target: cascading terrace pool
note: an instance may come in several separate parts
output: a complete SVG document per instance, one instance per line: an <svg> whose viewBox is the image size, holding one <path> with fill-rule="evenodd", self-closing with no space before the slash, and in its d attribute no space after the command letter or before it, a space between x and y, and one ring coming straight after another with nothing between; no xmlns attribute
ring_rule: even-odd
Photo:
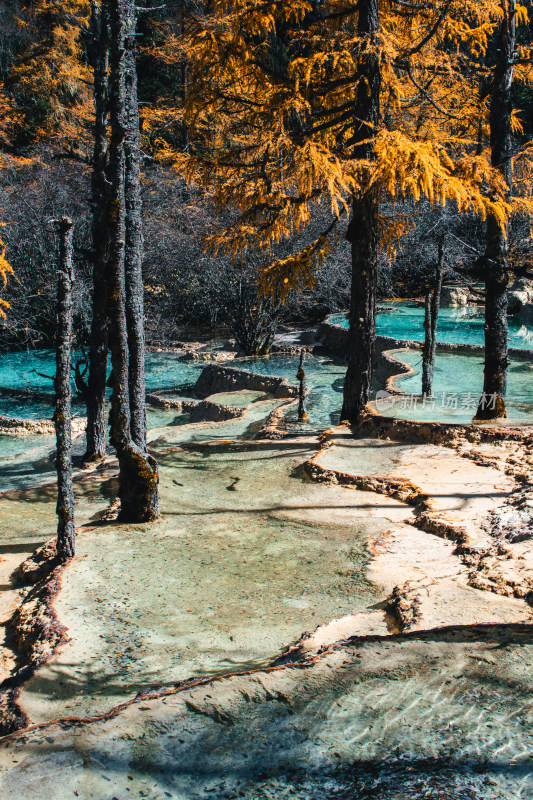
<svg viewBox="0 0 533 800"><path fill-rule="evenodd" d="M376 318L376 334L385 336L422 342L424 337L424 304L420 302L387 300L380 304ZM440 307L438 323L438 341L444 343L484 345L484 307L471 305L459 307ZM533 349L533 327L511 316L508 321L509 329L509 347L521 349ZM346 312L330 316L331 323L344 327L348 327Z"/></svg>
<svg viewBox="0 0 533 800"><path fill-rule="evenodd" d="M484 342L484 309L478 305L455 308L440 308L437 333L438 344L465 345L465 349L456 351L437 350L433 387L434 397L425 401L421 396L422 353L413 347L392 349L389 353L408 367L408 372L399 374L389 383L392 393L378 397L372 404L380 414L422 422L470 423L476 411L483 387L483 353L480 349ZM526 355L526 351L533 349L533 327L510 316L509 321L509 348L521 351L520 355L512 355L510 359L506 401L509 424L531 424L533 420L533 358ZM423 342L424 303L413 301L388 301L377 310L376 335L408 342ZM348 328L347 314L340 313L329 316L328 323ZM385 388L374 386L375 393Z"/></svg>
<svg viewBox="0 0 533 800"><path fill-rule="evenodd" d="M435 367L435 400L423 406L417 398L420 392L421 354L418 350L395 351L395 356L410 367L410 374L398 376L394 381L394 388L409 396L409 400L394 398L381 404L379 413L423 421L470 422L483 384L483 353L456 353L438 352ZM311 426L325 429L339 421L345 367L325 356L307 354L305 368L309 395L307 403ZM0 353L0 386L44 392L52 392L50 376L54 371L54 352L43 351ZM179 396L190 396L190 388L196 381L205 365L201 362L185 360L174 352L149 352L147 356L146 385L149 392L174 388ZM412 301L387 301L377 313L376 334L398 339L423 342L423 304ZM477 345L483 345L483 308L475 306L457 308L442 308L439 315L438 341L443 343ZM512 356L510 365L507 397L509 421L517 424L533 422L533 369L527 356ZM298 369L298 356L275 354L268 357L240 358L231 362L233 367L294 380ZM49 418L51 414L50 402L0 396L0 414L25 418ZM509 347L525 350L533 349L533 326L509 318ZM170 424L184 424L189 417L149 408L148 413L149 427L159 427ZM16 453L19 448L13 437L0 437L0 454ZM329 321L342 327L348 327L345 313L330 316ZM84 408L80 402L74 404L74 414L83 415ZM385 388L377 383L373 386L375 392Z"/></svg>
<svg viewBox="0 0 533 800"><path fill-rule="evenodd" d="M307 402L311 426L326 428L339 421L342 389L345 367L325 356L307 354L305 361L306 382L310 391ZM190 397L192 388L205 366L202 362L186 361L172 352L147 353L146 366L146 384L148 392L173 389L178 397ZM43 392L51 392L51 381L36 374L36 370L43 374L53 374L55 367L53 351L34 351L26 353L9 353L0 355L0 386ZM295 382L300 358L296 355L274 354L268 357L240 358L230 362L233 367L269 375L284 377ZM51 404L30 398L0 397L0 414L24 418L51 418ZM180 417L176 413L148 408L148 428L161 427L171 424L182 424L188 421L187 415ZM18 451L12 437L0 437L0 455ZM73 408L75 414L83 415L85 406L80 402L75 402Z"/></svg>
<svg viewBox="0 0 533 800"><path fill-rule="evenodd" d="M0 789L13 800L124 799L175 800L280 800L354 800L525 800L531 796L533 653L530 634L517 626L470 626L402 636L369 636L333 648L306 663L268 666L302 632L339 615L381 608L387 590L368 575L368 539L387 541L389 527L410 513L404 504L378 494L307 482L297 466L316 449L316 439L296 436L284 441L254 440L258 427L279 401L257 399L242 419L152 430L150 447L160 464L162 520L155 525L98 525L98 518L114 494L109 470L76 483L79 554L64 575L55 608L70 640L22 686L19 702L34 723L46 724L0 744ZM0 538L5 548L31 549L53 534L55 491L45 477L43 484L1 495ZM357 466L370 472L397 472L414 457L407 448L383 441L378 449L370 442L358 445ZM196 675L203 684L181 690L179 681ZM342 449L337 457L327 449L324 461L344 466ZM461 459L455 455L451 472L461 470ZM437 540L449 554L455 545Z"/></svg>
<svg viewBox="0 0 533 800"><path fill-rule="evenodd" d="M190 424L187 415L161 409L149 409L149 447L160 465L161 520L153 525L106 524L102 518L116 492L116 471L110 462L78 475L75 485L78 532L78 555L64 572L54 609L69 638L22 686L18 701L36 727L0 744L0 789L13 800L123 800L137 797L152 800L289 800L528 800L533 795L532 734L533 648L529 625L517 624L526 601L470 588L454 542L420 531L405 500L336 483L310 481L302 465L320 449L319 432L338 423L345 367L322 355L306 355L309 425L296 425L294 406L287 406L288 438L257 438L270 413L286 402L256 391L220 392L212 399L246 409L242 418ZM494 511L511 494L511 480L497 469L469 462L447 447L420 444L420 459L413 444L353 438L341 425L336 443L321 454L323 468L393 479L432 476L435 507L448 518L469 516L469 491ZM0 438L0 557L22 559L55 534L53 436ZM395 583L415 582L418 574L423 578L414 610L429 599L435 575L440 592L447 583L484 614L480 623L445 627L452 606L439 610L439 627L400 634L386 609ZM307 631L357 613L363 621L379 616L383 624L370 635L336 638L306 659L278 657ZM205 365L167 353L149 353L147 360L147 390L168 389L187 397ZM50 392L50 381L34 372L53 372L52 352L2 356L0 385ZM480 392L481 356L450 353L438 357L435 390L444 393L455 381L461 394ZM533 371L525 358L511 363L509 390L514 421L528 422L533 399ZM278 354L265 358L234 359L229 366L295 380L299 357ZM408 395L417 393L420 351L402 349L396 356L413 371L395 378L394 386ZM13 416L50 416L49 404L3 397L1 408ZM416 340L414 332L392 326L386 335ZM454 421L471 421L471 408L457 412ZM389 574L374 566L390 554ZM449 419L447 409L436 409L430 419ZM404 565L402 547L414 549ZM82 453L83 436L74 445Z"/></svg>

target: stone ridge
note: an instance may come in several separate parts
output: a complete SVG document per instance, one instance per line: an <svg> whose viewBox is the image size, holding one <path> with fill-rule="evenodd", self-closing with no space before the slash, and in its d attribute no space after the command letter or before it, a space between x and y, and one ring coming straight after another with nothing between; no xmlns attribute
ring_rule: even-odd
<svg viewBox="0 0 533 800"><path fill-rule="evenodd" d="M205 398L211 395L226 392L252 389L271 394L276 398L294 398L298 396L298 387L288 382L286 378L263 375L243 370L213 364L204 368L195 386L195 392L200 398Z"/></svg>

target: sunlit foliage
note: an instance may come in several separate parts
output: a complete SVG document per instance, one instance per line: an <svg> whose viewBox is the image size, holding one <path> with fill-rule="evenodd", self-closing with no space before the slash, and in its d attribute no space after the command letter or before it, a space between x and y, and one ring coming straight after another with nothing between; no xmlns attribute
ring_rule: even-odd
<svg viewBox="0 0 533 800"><path fill-rule="evenodd" d="M440 0L436 2L383 0L380 9L380 27L376 36L360 37L357 33L357 3L352 0L311 0L222 2L215 0L207 12L190 14L185 32L173 37L164 57L177 63L187 58L188 76L184 113L190 129L190 147L177 153L164 135L154 139L154 151L212 192L220 209L239 206L239 222L210 240L213 247L237 254L248 247L264 248L289 237L309 224L316 201L328 201L333 219L347 211L352 194L376 189L385 200L425 197L435 204L452 204L460 212L473 212L483 219L490 213L504 226L512 209L500 174L490 164L486 83L491 69L485 62L493 31L502 14L498 0ZM373 134L373 158L368 162L354 156L355 130L354 108L358 93L369 90L358 78L358 64L370 50L378 53L381 71L380 126ZM273 264L263 277L266 289L311 286L315 267L325 255L327 241L323 235L298 255ZM512 201L519 212L531 211L526 197ZM527 22L526 8L518 6L518 22ZM525 63L519 76L529 81L529 68ZM515 128L520 129L519 115L515 114Z"/></svg>

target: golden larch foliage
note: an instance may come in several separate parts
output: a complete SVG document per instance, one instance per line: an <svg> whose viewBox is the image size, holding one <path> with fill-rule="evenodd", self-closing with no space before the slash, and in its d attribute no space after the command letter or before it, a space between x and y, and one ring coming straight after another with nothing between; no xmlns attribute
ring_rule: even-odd
<svg viewBox="0 0 533 800"><path fill-rule="evenodd" d="M238 222L210 239L211 246L237 255L250 246L264 250L306 228L317 201L329 205L333 219L347 212L353 194L372 190L388 200L425 198L433 204L453 204L459 212L472 212L484 218L491 213L504 228L510 213L528 211L530 201L523 196L510 202L500 173L491 166L487 137L488 103L482 88L490 71L484 61L488 46L502 13L499 0L438 0L434 3L381 1L379 29L374 37L357 35L357 2L350 0L267 2L259 0L213 0L209 14L191 16L181 36L174 35L164 58L180 62L186 57L189 75L187 97L178 114L188 125L193 145L185 152L175 152L162 135L154 151L212 194L220 209L238 208ZM358 93L369 91L357 68L370 51L378 55L381 73L380 122L372 137L372 158L368 161L353 157L358 121L353 115ZM261 277L265 290L282 292L313 285L315 268L328 250L322 235L298 254L274 263ZM406 225L388 222L381 225L387 249L394 251L393 236L400 236ZM518 72L523 81L531 80L529 64ZM518 7L517 22L527 22L527 9ZM520 132L520 112L514 112L514 130Z"/></svg>

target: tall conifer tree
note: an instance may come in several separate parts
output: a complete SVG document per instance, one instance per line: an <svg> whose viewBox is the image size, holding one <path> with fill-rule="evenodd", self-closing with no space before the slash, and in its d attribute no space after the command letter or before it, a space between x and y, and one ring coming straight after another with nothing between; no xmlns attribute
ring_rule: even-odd
<svg viewBox="0 0 533 800"><path fill-rule="evenodd" d="M267 248L306 226L317 203L330 204L333 223L301 252L273 263L262 275L263 290L285 294L292 290L313 286L316 267L328 252L328 236L344 213L349 216L348 233L352 251L352 288L347 379L345 383L343 417L354 423L358 418L370 394L378 247L392 247L402 232L402 219L379 216L379 199L427 198L434 203L453 203L458 211L471 210L504 230L509 211L506 188L500 172L475 148L480 107L473 89L476 77L463 74L465 51L485 52L499 8L497 0L465 3L459 0L439 0L435 3L398 3L393 0L331 0L262 4L247 0L243 2L214 2L206 16L191 21L175 59L186 53L191 66L186 112L191 134L191 153L174 156L192 178L213 189L221 207L237 205L241 212L237 222L210 242L237 255L247 247Z"/></svg>

